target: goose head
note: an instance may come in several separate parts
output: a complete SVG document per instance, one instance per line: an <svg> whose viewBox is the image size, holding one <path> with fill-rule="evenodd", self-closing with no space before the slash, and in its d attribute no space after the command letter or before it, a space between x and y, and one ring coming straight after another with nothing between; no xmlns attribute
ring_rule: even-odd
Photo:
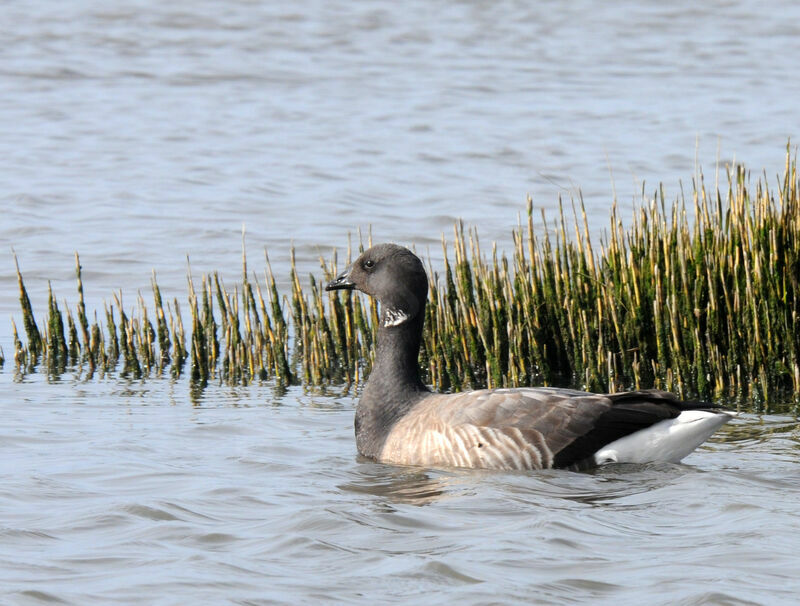
<svg viewBox="0 0 800 606"><path fill-rule="evenodd" d="M343 272L335 279L326 285L326 291L343 289L360 291L376 299L381 304L381 324L385 329L403 325L422 316L427 296L428 282L424 267L420 259L407 248L394 244L379 244L370 248L363 253Z"/></svg>

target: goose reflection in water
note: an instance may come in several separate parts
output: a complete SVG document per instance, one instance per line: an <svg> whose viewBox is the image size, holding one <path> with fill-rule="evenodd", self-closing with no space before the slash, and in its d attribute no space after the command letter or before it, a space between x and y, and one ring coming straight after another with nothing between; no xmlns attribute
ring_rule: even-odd
<svg viewBox="0 0 800 606"><path fill-rule="evenodd" d="M389 503L422 506L428 505L453 493L449 488L448 476L438 474L434 477L431 472L420 469L409 469L375 464L365 457L359 456L359 460L371 469L363 473L353 481L338 485L341 490L360 494L371 495L385 499Z"/></svg>

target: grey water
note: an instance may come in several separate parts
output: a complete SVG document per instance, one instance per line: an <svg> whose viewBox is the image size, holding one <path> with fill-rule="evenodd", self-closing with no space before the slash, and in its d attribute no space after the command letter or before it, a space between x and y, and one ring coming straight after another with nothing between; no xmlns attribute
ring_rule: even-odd
<svg viewBox="0 0 800 606"><path fill-rule="evenodd" d="M165 297L185 299L188 256L193 274L217 270L232 283L240 276L243 226L251 269L261 274L265 249L283 287L293 246L301 274L319 273L319 258L363 235L413 245L436 262L457 218L477 228L483 244L506 250L527 198L554 218L559 200L583 199L592 231L601 237L614 198L624 217L642 194L663 185L669 199L688 192L701 170L707 184L724 183L725 168L740 162L774 186L784 166L787 141L800 138L800 8L793 2L360 2L59 2L5 2L0 9L0 342L7 360L0 374L0 604L186 604L451 603L794 604L800 587L800 426L795 416L742 414L680 465L611 466L589 473L550 471L528 474L397 468L358 458L352 436L354 392L261 385L194 390L185 379L139 381L14 373L11 317L21 327L12 247L39 315L46 307L48 282L67 305L75 305L74 252L80 252L88 309L97 310L119 290L130 307L140 291L147 298L153 270Z"/></svg>

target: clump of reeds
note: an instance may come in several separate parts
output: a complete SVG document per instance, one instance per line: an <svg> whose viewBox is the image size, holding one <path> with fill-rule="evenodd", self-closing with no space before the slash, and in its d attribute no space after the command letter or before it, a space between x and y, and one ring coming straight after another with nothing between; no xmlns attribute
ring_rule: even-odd
<svg viewBox="0 0 800 606"><path fill-rule="evenodd" d="M178 375L186 355L184 347L185 337L178 301L174 300L174 308L168 305L166 313L154 275L152 280L157 331L149 318L147 305L140 293L137 299L137 306L126 313L121 292L113 294L113 303L104 305L105 329L95 312L91 326L86 314L80 259L75 254L78 299L74 318L68 306L64 304L67 322L65 328L62 314L52 289L48 286L48 315L44 327L39 330L18 264L17 273L24 330L28 345L24 345L12 320L15 351L14 358L19 370L30 373L42 361L50 373L58 375L68 368L84 369L89 379L99 372L101 376L116 370L121 365L120 375L138 378L154 373L159 374L169 365L171 355L175 363L172 368ZM156 343L160 346L160 353L156 353ZM166 319L169 315L169 327Z"/></svg>
<svg viewBox="0 0 800 606"><path fill-rule="evenodd" d="M86 316L80 261L76 253L78 300L76 308L77 324L67 309L67 327L65 331L60 309L50 288L46 326L39 330L18 265L17 274L27 347L21 342L15 323L13 327L16 365L23 372L31 372L42 361L52 375L63 373L68 367L83 372L90 378L98 372L102 375L118 371L121 376L137 379L166 373L178 378L184 372L185 362L190 359L190 379L203 386L213 378L231 384L246 384L253 380L275 378L286 384L294 379L288 363L288 328L280 307L280 298L268 260L266 274L267 302L257 281L249 282L244 258L243 284L229 293L216 274L204 275L198 293L190 271L188 278L191 328L189 348L178 298L165 305L154 273L151 281L153 298L154 322L143 296L138 294L135 308L126 309L121 292L113 294L113 302L104 305L105 328L95 315L91 326ZM220 312L215 313L215 301Z"/></svg>
<svg viewBox="0 0 800 606"><path fill-rule="evenodd" d="M629 227L624 227L613 206L609 231L595 251L581 203L568 220L562 209L553 228L542 213L543 236L537 235L530 198L526 218L514 232L514 249L510 255L499 254L494 245L489 257L482 253L476 229L466 234L461 224L456 225L452 249L442 239L444 266L440 272L432 272L420 364L427 370L427 381L442 390L484 386L561 385L603 391L656 387L678 392L684 397L758 403L798 401L800 390L800 332L796 329L800 307L800 201L796 163L787 152L785 175L777 192L770 192L764 179L751 189L743 166L728 169L728 191L708 194L701 174L694 183L692 199L667 203L662 189L640 206ZM375 311L347 293L325 299L312 284L310 309L316 312L300 324L306 351L318 352L305 379L313 383L334 376L356 377L359 369L370 364L369 352L376 325ZM326 273L327 279L335 274L334 265Z"/></svg>
<svg viewBox="0 0 800 606"><path fill-rule="evenodd" d="M292 289L291 304L299 377L304 383L317 384L334 382L345 383L359 383L365 376L363 372L371 367L372 347L376 336L378 321L378 310L374 300L347 293L341 297L324 293L324 284L337 274L337 254L335 250L330 261L320 260L324 277L322 281L309 274L309 294L303 291L292 251L291 274ZM351 262L353 255L352 250L348 246L347 263ZM364 251L361 245L358 252Z"/></svg>
<svg viewBox="0 0 800 606"><path fill-rule="evenodd" d="M610 227L597 248L593 245L581 202L567 219L562 208L553 227L542 213L542 233L536 231L532 202L513 235L514 249L508 254L482 252L477 232L457 224L451 246L443 239L443 268L430 268L430 292L420 361L429 382L439 389L457 390L479 386L568 385L591 390L615 390L653 386L676 391L685 397L758 403L796 401L800 392L800 333L795 328L800 310L800 199L796 166L788 151L784 178L775 192L762 180L752 187L742 166L729 169L727 191L709 194L701 175L694 180L693 197L668 203L662 190L644 200L627 228L612 207ZM204 275L196 287L190 271L188 304L192 330L187 341L178 300L164 306L154 274L152 282L155 325L140 294L135 307L126 311L120 292L104 310L105 329L96 316L90 326L85 310L79 260L75 255L79 299L74 318L65 303L66 325L54 295L50 291L47 323L39 329L19 269L18 276L26 346L14 326L15 360L26 371L43 362L52 374L72 366L106 374L120 367L123 376L180 375L188 358L191 380L202 386L211 380L238 384L267 379L308 384L359 383L370 370L378 311L372 300L350 293L324 293L323 284L337 273L337 254L322 261L323 279L311 275L305 287L291 258L291 294L281 297L267 258L263 284L249 273L243 252L242 282L229 291L216 274ZM348 248L347 263L356 253Z"/></svg>

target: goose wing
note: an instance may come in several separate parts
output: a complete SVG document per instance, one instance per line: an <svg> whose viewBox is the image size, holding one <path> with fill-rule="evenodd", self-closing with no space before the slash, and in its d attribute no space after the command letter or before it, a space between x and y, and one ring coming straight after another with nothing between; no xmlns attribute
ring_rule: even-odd
<svg viewBox="0 0 800 606"><path fill-rule="evenodd" d="M594 465L593 455L604 446L618 439L663 420L677 417L681 411L705 405L679 402L673 394L657 391L643 391L604 395L557 388L519 388L475 391L457 394L434 394L423 399L391 430L380 457L383 461L414 465L491 468L498 469L536 469L554 467L586 468Z"/></svg>

